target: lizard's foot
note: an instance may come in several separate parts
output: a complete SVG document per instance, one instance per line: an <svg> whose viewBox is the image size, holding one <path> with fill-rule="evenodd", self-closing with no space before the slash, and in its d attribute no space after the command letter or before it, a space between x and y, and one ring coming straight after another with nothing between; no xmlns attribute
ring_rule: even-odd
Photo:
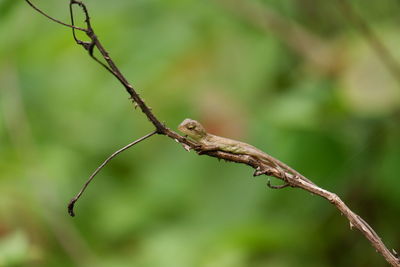
<svg viewBox="0 0 400 267"><path fill-rule="evenodd" d="M188 135L184 135L182 136L185 141L190 141L190 138L189 140ZM176 138L175 140L178 142L179 142Z"/></svg>
<svg viewBox="0 0 400 267"><path fill-rule="evenodd" d="M202 150L200 149L198 150L196 149L198 155L204 155L207 151Z"/></svg>
<svg viewBox="0 0 400 267"><path fill-rule="evenodd" d="M258 167L253 174L254 177L259 176L264 174L268 176L273 176L274 172L273 170L275 169L268 167L262 168Z"/></svg>
<svg viewBox="0 0 400 267"><path fill-rule="evenodd" d="M200 144L195 144L193 148L195 150L199 152L203 151L202 150L202 145Z"/></svg>
<svg viewBox="0 0 400 267"><path fill-rule="evenodd" d="M207 153L208 152L212 151L214 150L206 149L208 148L203 145L199 144L197 145L196 145L195 149L198 155L203 155Z"/></svg>
<svg viewBox="0 0 400 267"><path fill-rule="evenodd" d="M272 185L270 180L268 178L267 185L268 187L272 189L282 189L290 186L290 184L286 182L285 184L281 185Z"/></svg>

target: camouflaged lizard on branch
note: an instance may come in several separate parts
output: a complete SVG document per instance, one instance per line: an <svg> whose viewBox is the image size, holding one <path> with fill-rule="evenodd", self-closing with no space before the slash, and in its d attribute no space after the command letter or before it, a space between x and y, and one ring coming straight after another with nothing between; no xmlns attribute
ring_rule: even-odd
<svg viewBox="0 0 400 267"><path fill-rule="evenodd" d="M270 168L277 169L279 173L281 173L282 178L287 178L289 173L292 176L288 178L300 178L312 184L312 182L296 171L282 162L253 146L246 143L223 137L218 136L208 133L200 123L191 119L186 119L177 127L180 131L188 136L192 139L199 145L199 149L201 152L212 151L221 151L231 153L233 154L246 155L250 156L256 160L266 165ZM256 171L255 176L268 173L268 170L263 170L261 169Z"/></svg>

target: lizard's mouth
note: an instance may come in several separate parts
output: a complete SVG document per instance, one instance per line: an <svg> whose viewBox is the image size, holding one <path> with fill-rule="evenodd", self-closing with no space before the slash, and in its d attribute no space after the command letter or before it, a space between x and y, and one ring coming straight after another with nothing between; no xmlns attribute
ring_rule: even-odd
<svg viewBox="0 0 400 267"><path fill-rule="evenodd" d="M185 129L183 125L182 124L182 123L177 127L179 131L184 132Z"/></svg>

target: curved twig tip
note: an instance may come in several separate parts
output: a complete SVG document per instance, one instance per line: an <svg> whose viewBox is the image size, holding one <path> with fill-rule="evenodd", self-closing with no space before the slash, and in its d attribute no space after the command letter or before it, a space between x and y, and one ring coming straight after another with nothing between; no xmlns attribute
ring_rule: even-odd
<svg viewBox="0 0 400 267"><path fill-rule="evenodd" d="M119 154L124 151L128 149L138 143L152 136L158 132L154 131L132 142L120 149L111 154L93 173L85 183L77 195L73 198L71 200L68 205L68 213L74 218L75 214L73 210L75 204L82 195L83 193L94 178L105 165L111 160Z"/></svg>
<svg viewBox="0 0 400 267"><path fill-rule="evenodd" d="M71 200L68 205L68 212L71 217L74 217L75 215L74 211L74 207L76 200L76 198L75 198L71 199Z"/></svg>

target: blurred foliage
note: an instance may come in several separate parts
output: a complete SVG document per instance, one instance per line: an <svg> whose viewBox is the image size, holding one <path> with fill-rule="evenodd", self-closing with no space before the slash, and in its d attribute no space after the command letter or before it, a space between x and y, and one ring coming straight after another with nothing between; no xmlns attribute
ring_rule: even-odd
<svg viewBox="0 0 400 267"><path fill-rule="evenodd" d="M66 204L93 170L114 150L151 131L152 127L142 113L134 110L123 89L115 79L94 62L73 42L70 30L49 21L34 11L22 1L0 0L0 266L66 266L215 267L308 266L386 266L385 262L358 231L350 231L348 223L328 202L297 189L267 190L264 178L251 179L252 169L185 152L180 146L166 138L156 136L136 146L112 161L100 174L77 205L77 217L72 219L66 213ZM221 1L170 0L104 1L87 0L94 28L115 61L160 119L174 129L186 116L199 120L212 132L249 142L288 163L321 186L338 194L356 212L372 225L390 248L400 249L400 236L396 225L400 219L400 180L398 176L400 157L400 104L399 77L394 77L334 1L288 0L265 0L256 3L258 12L280 16L280 23L268 27L261 26L263 16L244 15L246 6L257 2L245 0ZM399 61L399 2L395 0L369 1L353 0L351 4ZM301 38L291 43L278 24L287 23L318 40L320 50L308 45L302 47ZM42 9L61 20L68 21L67 1L36 1Z"/></svg>

